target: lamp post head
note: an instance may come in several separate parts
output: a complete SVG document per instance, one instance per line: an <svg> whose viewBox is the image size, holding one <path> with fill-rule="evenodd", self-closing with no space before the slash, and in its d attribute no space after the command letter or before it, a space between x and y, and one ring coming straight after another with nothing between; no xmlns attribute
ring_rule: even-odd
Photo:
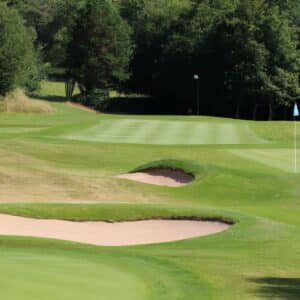
<svg viewBox="0 0 300 300"><path fill-rule="evenodd" d="M199 80L199 75L198 74L194 74L193 76L194 80Z"/></svg>

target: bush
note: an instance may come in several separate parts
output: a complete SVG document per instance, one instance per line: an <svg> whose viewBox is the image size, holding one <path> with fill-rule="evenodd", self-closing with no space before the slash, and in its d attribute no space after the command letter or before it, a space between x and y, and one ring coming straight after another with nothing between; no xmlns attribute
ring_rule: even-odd
<svg viewBox="0 0 300 300"><path fill-rule="evenodd" d="M100 111L102 110L104 111L107 104L107 101L109 101L109 94L107 90L98 89L94 89L89 95L89 102L93 108Z"/></svg>
<svg viewBox="0 0 300 300"><path fill-rule="evenodd" d="M109 99L109 93L107 90L99 89L94 89L84 96L82 95L80 95L79 99L76 100L82 104L83 104L93 108L96 110L101 111L105 111L107 107Z"/></svg>

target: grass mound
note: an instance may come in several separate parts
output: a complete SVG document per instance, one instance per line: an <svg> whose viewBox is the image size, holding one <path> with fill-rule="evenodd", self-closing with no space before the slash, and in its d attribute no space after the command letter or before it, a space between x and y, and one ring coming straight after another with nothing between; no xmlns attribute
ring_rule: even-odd
<svg viewBox="0 0 300 300"><path fill-rule="evenodd" d="M27 97L22 90L18 89L8 94L2 101L2 111L7 112L14 112L35 113L52 113L55 109L45 102L37 100L33 100Z"/></svg>
<svg viewBox="0 0 300 300"><path fill-rule="evenodd" d="M194 164L192 162L173 160L162 160L149 163L129 173L119 175L118 178L121 178L154 185L173 187L181 187L187 185L191 183L195 180L195 176L191 169L193 169Z"/></svg>
<svg viewBox="0 0 300 300"><path fill-rule="evenodd" d="M199 171L200 165L192 161L184 160L168 159L164 159L166 160L161 160L150 162L146 164L144 164L130 171L129 173L133 173L154 169L167 169L176 171L180 171L187 174L192 176L195 180L196 175Z"/></svg>
<svg viewBox="0 0 300 300"><path fill-rule="evenodd" d="M114 204L108 203L92 203L88 204L78 203L0 203L0 214L4 214L28 218L41 219L51 219L71 221L92 221L119 222L149 220L185 220L212 221L221 222L230 225L239 224L237 223L248 221L247 217L243 215L222 210L215 209L193 208L163 204L140 204L118 203Z"/></svg>

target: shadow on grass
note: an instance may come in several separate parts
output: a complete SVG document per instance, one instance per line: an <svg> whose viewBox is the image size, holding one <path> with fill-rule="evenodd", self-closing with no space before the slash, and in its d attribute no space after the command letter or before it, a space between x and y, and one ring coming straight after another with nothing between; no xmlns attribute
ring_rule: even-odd
<svg viewBox="0 0 300 300"><path fill-rule="evenodd" d="M39 100L43 100L51 102L66 102L67 100L67 98L63 96L55 96L49 95L45 96L35 95L33 96L31 96L31 98Z"/></svg>
<svg viewBox="0 0 300 300"><path fill-rule="evenodd" d="M105 109L104 107L104 112L114 114L146 114L144 115L151 114L157 114L161 112L161 109L159 105L159 102L149 97L115 97L106 102Z"/></svg>
<svg viewBox="0 0 300 300"><path fill-rule="evenodd" d="M290 278L268 277L263 277L259 278L250 278L249 281L257 285L256 294L261 297L264 297L268 299L274 299L299 300L300 298L300 278Z"/></svg>

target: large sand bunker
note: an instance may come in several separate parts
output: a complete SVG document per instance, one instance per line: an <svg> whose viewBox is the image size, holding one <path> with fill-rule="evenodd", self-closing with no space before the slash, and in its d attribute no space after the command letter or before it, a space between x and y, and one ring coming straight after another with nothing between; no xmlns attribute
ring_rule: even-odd
<svg viewBox="0 0 300 300"><path fill-rule="evenodd" d="M138 221L114 223L102 222L95 221L91 222L77 222L58 220L44 220L20 217L0 214L0 235L20 236L46 238L50 238L90 244L100 246L122 246L148 244L168 242L182 240L190 238L205 236L221 232L227 229L230 225L221 222L209 221L173 220L158 220Z"/></svg>
<svg viewBox="0 0 300 300"><path fill-rule="evenodd" d="M145 183L163 186L178 187L186 185L190 183L194 180L194 176L183 171L178 169L160 168L155 168L141 171L133 173L119 175L118 178L122 178Z"/></svg>

